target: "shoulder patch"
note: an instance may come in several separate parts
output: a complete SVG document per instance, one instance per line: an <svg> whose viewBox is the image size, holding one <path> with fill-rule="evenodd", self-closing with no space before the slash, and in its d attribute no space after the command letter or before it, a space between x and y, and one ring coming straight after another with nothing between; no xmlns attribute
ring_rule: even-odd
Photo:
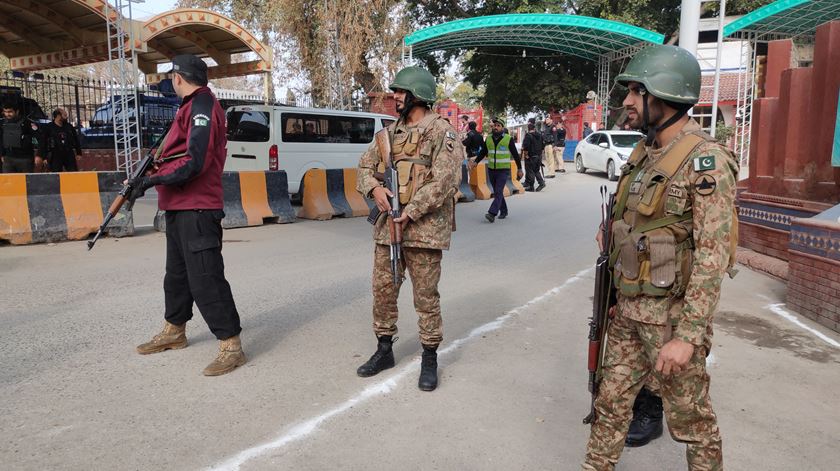
<svg viewBox="0 0 840 471"><path fill-rule="evenodd" d="M209 126L210 121L209 117L203 114L198 114L193 117L193 125L196 126Z"/></svg>
<svg viewBox="0 0 840 471"><path fill-rule="evenodd" d="M706 174L701 175L695 180L694 185L696 193L702 196L706 196L711 195L715 191L717 184L716 180L713 176Z"/></svg>
<svg viewBox="0 0 840 471"><path fill-rule="evenodd" d="M670 186L668 189L668 196L674 197L677 198L684 198L684 193L682 189L674 186Z"/></svg>
<svg viewBox="0 0 840 471"><path fill-rule="evenodd" d="M695 171L699 172L716 169L716 163L714 155L706 155L704 156L695 157L693 161L694 169Z"/></svg>
<svg viewBox="0 0 840 471"><path fill-rule="evenodd" d="M453 131L447 131L445 136L449 139L456 139L457 136L456 135Z"/></svg>

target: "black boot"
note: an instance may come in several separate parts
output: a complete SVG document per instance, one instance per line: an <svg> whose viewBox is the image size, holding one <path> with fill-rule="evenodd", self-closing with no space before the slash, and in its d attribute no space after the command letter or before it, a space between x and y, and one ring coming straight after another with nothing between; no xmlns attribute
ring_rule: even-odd
<svg viewBox="0 0 840 471"><path fill-rule="evenodd" d="M438 383L437 370L437 346L431 347L423 345L424 350L422 356L421 368L418 385L419 389L426 391L432 391L436 388Z"/></svg>
<svg viewBox="0 0 840 471"><path fill-rule="evenodd" d="M391 336L380 336L378 339L378 346L376 352L372 355L368 361L357 369L357 375L361 377L369 377L377 374L384 370L395 366L395 362L392 347L393 343L396 339Z"/></svg>
<svg viewBox="0 0 840 471"><path fill-rule="evenodd" d="M625 445L629 447L640 447L661 436L663 432L663 414L662 399L650 392L646 388L642 388L634 403L633 410L633 418L630 424L626 438Z"/></svg>

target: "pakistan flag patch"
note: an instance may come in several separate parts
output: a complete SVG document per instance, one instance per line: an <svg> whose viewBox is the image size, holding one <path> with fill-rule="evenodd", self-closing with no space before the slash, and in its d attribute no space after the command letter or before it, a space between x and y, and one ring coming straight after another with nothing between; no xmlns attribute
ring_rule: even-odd
<svg viewBox="0 0 840 471"><path fill-rule="evenodd" d="M702 156L694 158L694 170L698 172L715 169L716 167L715 157L712 154L707 156Z"/></svg>
<svg viewBox="0 0 840 471"><path fill-rule="evenodd" d="M204 127L208 126L210 121L209 117L203 114L198 114L193 117L193 125L199 127L199 126Z"/></svg>

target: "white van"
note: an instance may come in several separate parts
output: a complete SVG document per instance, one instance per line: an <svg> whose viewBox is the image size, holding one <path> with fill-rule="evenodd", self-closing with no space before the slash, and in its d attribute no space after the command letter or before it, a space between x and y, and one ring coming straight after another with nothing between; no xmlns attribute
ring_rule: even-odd
<svg viewBox="0 0 840 471"><path fill-rule="evenodd" d="M361 156L373 140L374 134L394 121L394 117L388 115L371 113L268 105L238 105L227 108L227 156L224 170L232 171L253 170L285 170L288 177L289 194L298 194L305 171L314 168L336 169L356 167Z"/></svg>

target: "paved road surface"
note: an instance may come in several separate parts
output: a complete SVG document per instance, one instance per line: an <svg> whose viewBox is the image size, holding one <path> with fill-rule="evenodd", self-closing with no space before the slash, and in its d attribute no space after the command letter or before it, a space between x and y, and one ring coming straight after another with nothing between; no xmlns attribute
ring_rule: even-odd
<svg viewBox="0 0 840 471"><path fill-rule="evenodd" d="M133 349L162 326L164 236L145 228L134 238L104 239L88 254L82 242L0 248L0 273L3 289L0 337L0 417L0 468L19 470L147 470L154 469L333 470L576 470L583 455L589 428L580 423L588 408L585 364L587 317L590 313L595 247L592 238L598 219L598 186L605 182L604 176L568 173L550 181L546 192L510 198L511 217L491 225L482 220L488 202L457 205L458 226L451 251L445 254L441 286L445 334L441 357L441 384L437 391L425 394L416 388L420 350L409 287L404 287L396 368L371 379L358 378L354 371L376 347L370 325L372 242L365 218L276 225L226 231L224 252L228 275L243 322L243 344L251 361L235 373L217 378L202 377L201 370L214 356L218 346L198 313L188 329L189 349L141 357ZM840 354L839 336L803 319L798 326L785 317L783 283L743 269L735 280L726 280L710 363L713 399L723 433L727 470L834 470L840 460L840 411L837 407ZM625 450L619 470L685 469L682 447L666 436L643 448Z"/></svg>

